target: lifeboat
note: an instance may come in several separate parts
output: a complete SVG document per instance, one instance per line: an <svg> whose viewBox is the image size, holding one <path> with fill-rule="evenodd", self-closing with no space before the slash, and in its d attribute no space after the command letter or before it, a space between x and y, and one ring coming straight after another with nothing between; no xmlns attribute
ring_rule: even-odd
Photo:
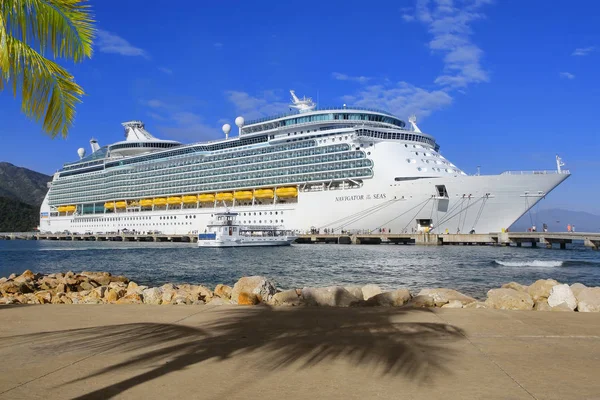
<svg viewBox="0 0 600 400"><path fill-rule="evenodd" d="M213 194L199 194L198 196L198 200L205 203L208 202L214 202L215 200L215 195Z"/></svg>
<svg viewBox="0 0 600 400"><path fill-rule="evenodd" d="M297 197L298 195L298 191L296 187L284 187L276 189L276 195L280 198L288 198Z"/></svg>
<svg viewBox="0 0 600 400"><path fill-rule="evenodd" d="M113 202L107 202L104 204L104 208L109 209L113 209L115 207L115 203Z"/></svg>
<svg viewBox="0 0 600 400"><path fill-rule="evenodd" d="M67 206L60 206L57 208L58 212L66 212Z"/></svg>
<svg viewBox="0 0 600 400"><path fill-rule="evenodd" d="M119 209L126 208L127 206L127 202L125 201L119 201L115 203L115 207Z"/></svg>
<svg viewBox="0 0 600 400"><path fill-rule="evenodd" d="M153 200L151 199L143 199L140 201L140 205L143 207L151 207L153 204Z"/></svg>
<svg viewBox="0 0 600 400"><path fill-rule="evenodd" d="M253 195L252 191L236 191L234 194L234 198L237 200L252 200L253 196Z"/></svg>
<svg viewBox="0 0 600 400"><path fill-rule="evenodd" d="M153 205L163 206L167 204L167 199L165 198L155 198L153 201Z"/></svg>
<svg viewBox="0 0 600 400"><path fill-rule="evenodd" d="M167 203L170 205L176 205L181 204L182 200L182 198L180 197L168 197L167 199Z"/></svg>
<svg viewBox="0 0 600 400"><path fill-rule="evenodd" d="M69 205L68 207L67 205L65 211L68 212L74 212L76 210L76 206L74 205Z"/></svg>
<svg viewBox="0 0 600 400"><path fill-rule="evenodd" d="M198 197L197 196L193 196L187 195L189 196L183 196L183 202L187 204L194 203L195 203L198 201Z"/></svg>
<svg viewBox="0 0 600 400"><path fill-rule="evenodd" d="M274 196L274 190L270 189L257 189L259 190L255 190L254 194L255 198L262 199L272 199Z"/></svg>
<svg viewBox="0 0 600 400"><path fill-rule="evenodd" d="M140 206L140 203L137 201L131 201L130 203L129 201L129 206L136 207Z"/></svg>
<svg viewBox="0 0 600 400"><path fill-rule="evenodd" d="M215 198L216 198L217 201L229 201L233 200L233 193L229 192L220 192L222 193L217 193Z"/></svg>

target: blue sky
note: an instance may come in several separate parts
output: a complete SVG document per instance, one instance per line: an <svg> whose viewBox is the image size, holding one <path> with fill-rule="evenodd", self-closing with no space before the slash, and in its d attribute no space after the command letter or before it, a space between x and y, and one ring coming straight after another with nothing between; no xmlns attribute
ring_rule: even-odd
<svg viewBox="0 0 600 400"><path fill-rule="evenodd" d="M346 104L385 108L403 118L416 112L422 130L436 137L444 155L464 170L473 174L479 164L484 175L510 170L555 169L554 156L558 152L574 175L547 198L541 208L560 207L600 214L600 133L600 86L597 72L600 68L600 3L595 1L533 0L438 0L290 2L275 1L181 2L170 8L165 1L105 0L92 2L99 30L93 58L77 65L66 65L87 93L77 110L76 122L68 138L52 140L42 134L37 124L26 119L9 90L0 93L0 160L51 174L67 161L75 160L77 147L86 147L92 135L103 145L123 139L122 121L141 119L155 136L189 142L214 139L221 135L220 126L242 114L246 119L288 111L289 89L317 100L322 107Z"/></svg>

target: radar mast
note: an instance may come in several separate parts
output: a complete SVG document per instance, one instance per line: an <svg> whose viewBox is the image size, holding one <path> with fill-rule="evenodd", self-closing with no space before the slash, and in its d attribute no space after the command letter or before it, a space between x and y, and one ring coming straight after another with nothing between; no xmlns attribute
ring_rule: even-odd
<svg viewBox="0 0 600 400"><path fill-rule="evenodd" d="M316 103L312 102L312 98L308 98L304 97L301 100L297 97L294 90L289 90L292 97L292 104L290 104L290 107L296 109L299 113L303 113L313 111L316 107Z"/></svg>

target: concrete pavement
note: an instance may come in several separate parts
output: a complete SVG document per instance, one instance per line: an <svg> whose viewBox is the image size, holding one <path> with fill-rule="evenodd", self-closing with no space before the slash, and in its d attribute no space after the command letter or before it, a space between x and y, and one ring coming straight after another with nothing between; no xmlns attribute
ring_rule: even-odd
<svg viewBox="0 0 600 400"><path fill-rule="evenodd" d="M0 399L65 399L146 398L245 399L255 398L316 399L415 399L436 398L459 399L600 399L600 314L588 313L506 311L478 309L409 310L394 308L285 308L221 306L76 305L0 306Z"/></svg>

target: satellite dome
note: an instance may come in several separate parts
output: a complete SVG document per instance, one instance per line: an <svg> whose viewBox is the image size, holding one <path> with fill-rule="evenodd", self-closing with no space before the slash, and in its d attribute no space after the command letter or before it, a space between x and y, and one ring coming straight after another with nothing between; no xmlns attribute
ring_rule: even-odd
<svg viewBox="0 0 600 400"><path fill-rule="evenodd" d="M222 130L226 135L230 133L231 129L231 126L229 124L225 124L222 126Z"/></svg>
<svg viewBox="0 0 600 400"><path fill-rule="evenodd" d="M82 159L85 155L86 152L84 148L79 148L77 151L77 153L80 159Z"/></svg>
<svg viewBox="0 0 600 400"><path fill-rule="evenodd" d="M243 126L245 121L243 117L242 116L238 116L235 120L235 124L240 128Z"/></svg>

